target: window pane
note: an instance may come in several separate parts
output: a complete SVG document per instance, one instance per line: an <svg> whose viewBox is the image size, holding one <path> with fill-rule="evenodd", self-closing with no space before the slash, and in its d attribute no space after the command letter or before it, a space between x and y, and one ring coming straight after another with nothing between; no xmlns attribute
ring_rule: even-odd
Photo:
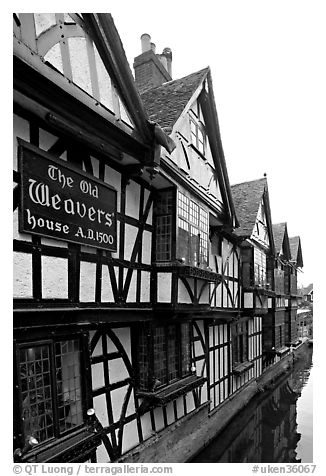
<svg viewBox="0 0 326 476"><path fill-rule="evenodd" d="M20 350L20 373L22 397L22 411L24 439L33 436L39 442L46 441L54 436L53 427L53 410L51 386L50 371L50 350L48 345L25 348Z"/></svg>
<svg viewBox="0 0 326 476"><path fill-rule="evenodd" d="M190 332L189 323L184 323L182 324L181 325L181 376L183 376L187 375L190 371L190 362L191 358L190 353Z"/></svg>
<svg viewBox="0 0 326 476"><path fill-rule="evenodd" d="M199 226L199 208L197 204L195 202L191 201L190 202L190 222L194 225Z"/></svg>
<svg viewBox="0 0 326 476"><path fill-rule="evenodd" d="M160 261L169 260L171 259L171 249L172 227L172 218L170 214L165 216L158 216L156 220L156 260Z"/></svg>
<svg viewBox="0 0 326 476"><path fill-rule="evenodd" d="M64 432L82 423L83 422L81 384L81 380L80 357L81 357L80 344L78 340L56 342L55 347L56 372L57 380L57 392L59 416L59 420L60 432Z"/></svg>
<svg viewBox="0 0 326 476"><path fill-rule="evenodd" d="M167 332L168 354L168 381L170 382L178 377L178 355L177 342L176 327L175 325L171 325L167 327Z"/></svg>
<svg viewBox="0 0 326 476"><path fill-rule="evenodd" d="M154 333L154 379L158 381L156 385L164 384L167 382L166 375L166 367L167 363L166 358L166 344L164 327L160 326L155 328Z"/></svg>

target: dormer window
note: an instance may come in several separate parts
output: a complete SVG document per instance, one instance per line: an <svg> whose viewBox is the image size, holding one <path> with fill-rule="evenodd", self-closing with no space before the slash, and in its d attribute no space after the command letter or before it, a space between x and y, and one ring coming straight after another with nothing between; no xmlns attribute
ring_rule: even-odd
<svg viewBox="0 0 326 476"><path fill-rule="evenodd" d="M192 118L190 118L190 123L191 141L192 145L203 155L205 155L205 148L206 136L204 126L201 122L196 120Z"/></svg>

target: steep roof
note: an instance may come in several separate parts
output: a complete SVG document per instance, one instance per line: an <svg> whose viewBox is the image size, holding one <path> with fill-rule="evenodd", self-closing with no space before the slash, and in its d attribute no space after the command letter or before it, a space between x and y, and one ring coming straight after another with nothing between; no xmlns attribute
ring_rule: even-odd
<svg viewBox="0 0 326 476"><path fill-rule="evenodd" d="M260 179L233 185L231 186L231 190L235 207L236 213L240 226L239 228L234 231L238 236L247 237L251 236L255 223L260 204L264 194L265 190L267 190L267 180L265 177Z"/></svg>
<svg viewBox="0 0 326 476"><path fill-rule="evenodd" d="M271 225L273 226L273 232L275 247L276 252L279 253L282 251L282 247L286 228L286 224L284 221L283 223L275 224Z"/></svg>
<svg viewBox="0 0 326 476"><path fill-rule="evenodd" d="M288 234L287 229L287 225L286 221L281 223L275 224L272 225L274 238L275 250L276 254L282 254L283 258L287 260L291 260L291 252Z"/></svg>
<svg viewBox="0 0 326 476"><path fill-rule="evenodd" d="M171 133L174 124L183 111L187 104L205 76L206 76L210 68L206 68L179 79L167 82L160 86L151 89L141 94L141 98L144 104L148 115L151 121L158 123L163 130L167 133Z"/></svg>
<svg viewBox="0 0 326 476"><path fill-rule="evenodd" d="M294 236L296 237L290 237L289 239L291 254L292 260L296 261L295 262L298 267L303 267L303 263L301 245L301 241L299 236Z"/></svg>
<svg viewBox="0 0 326 476"><path fill-rule="evenodd" d="M308 295L312 290L313 292L313 283L310 284L306 287L304 289L304 295Z"/></svg>

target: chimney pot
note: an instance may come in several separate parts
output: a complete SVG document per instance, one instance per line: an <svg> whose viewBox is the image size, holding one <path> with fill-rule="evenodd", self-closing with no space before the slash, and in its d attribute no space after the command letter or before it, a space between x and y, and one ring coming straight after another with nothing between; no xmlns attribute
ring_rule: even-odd
<svg viewBox="0 0 326 476"><path fill-rule="evenodd" d="M165 57L167 61L167 68L166 68L170 76L172 77L172 50L168 47L167 47L163 49L163 53L162 53Z"/></svg>
<svg viewBox="0 0 326 476"><path fill-rule="evenodd" d="M156 51L156 45L154 43L150 43L150 47L155 54Z"/></svg>
<svg viewBox="0 0 326 476"><path fill-rule="evenodd" d="M145 33L141 35L141 45L142 53L143 53L150 50L151 48L151 37L149 34Z"/></svg>

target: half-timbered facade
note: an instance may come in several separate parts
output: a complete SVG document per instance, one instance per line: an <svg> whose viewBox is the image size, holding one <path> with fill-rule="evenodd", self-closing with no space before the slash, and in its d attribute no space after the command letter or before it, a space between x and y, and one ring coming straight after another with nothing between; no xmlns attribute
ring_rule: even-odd
<svg viewBox="0 0 326 476"><path fill-rule="evenodd" d="M297 280L297 276L303 266L302 250L301 245L301 241L299 236L289 237L290 251L291 255L289 279L289 294L290 294L288 314L288 332L289 340L290 344L294 345L298 342L297 323L298 294Z"/></svg>
<svg viewBox="0 0 326 476"><path fill-rule="evenodd" d="M262 373L262 363L263 349L266 353L267 348L272 346L270 342L272 338L267 330L266 323L266 318L272 294L273 282L272 272L274 247L268 190L266 177L258 180L232 185L232 192L238 218L240 222L240 228L235 231L241 244L242 270L242 305L244 317L250 317L256 321L260 339L259 353L257 357L259 362L258 372Z"/></svg>
<svg viewBox="0 0 326 476"><path fill-rule="evenodd" d="M140 344L139 322L151 319L153 294L152 247L154 230L153 219L155 154L162 143L169 148L174 144L156 125L149 123L137 91L116 30L110 15L14 14L14 328L15 350L15 459L30 461L113 460L151 434L152 429L142 419L136 392L140 385L136 378L134 349ZM166 425L175 411L162 409L155 425ZM185 337L185 347L190 347L189 329L179 326ZM189 365L183 372L190 374Z"/></svg>
<svg viewBox="0 0 326 476"><path fill-rule="evenodd" d="M271 318L273 329L274 339L273 343L276 353L282 354L283 352L287 352L291 341L289 333L290 325L290 309L291 305L290 284L290 279L292 267L290 263L291 257L291 253L289 240L286 223L280 223L278 224L273 224L273 231L275 247L274 287L275 293L275 297L273 298L272 307L269 313Z"/></svg>

